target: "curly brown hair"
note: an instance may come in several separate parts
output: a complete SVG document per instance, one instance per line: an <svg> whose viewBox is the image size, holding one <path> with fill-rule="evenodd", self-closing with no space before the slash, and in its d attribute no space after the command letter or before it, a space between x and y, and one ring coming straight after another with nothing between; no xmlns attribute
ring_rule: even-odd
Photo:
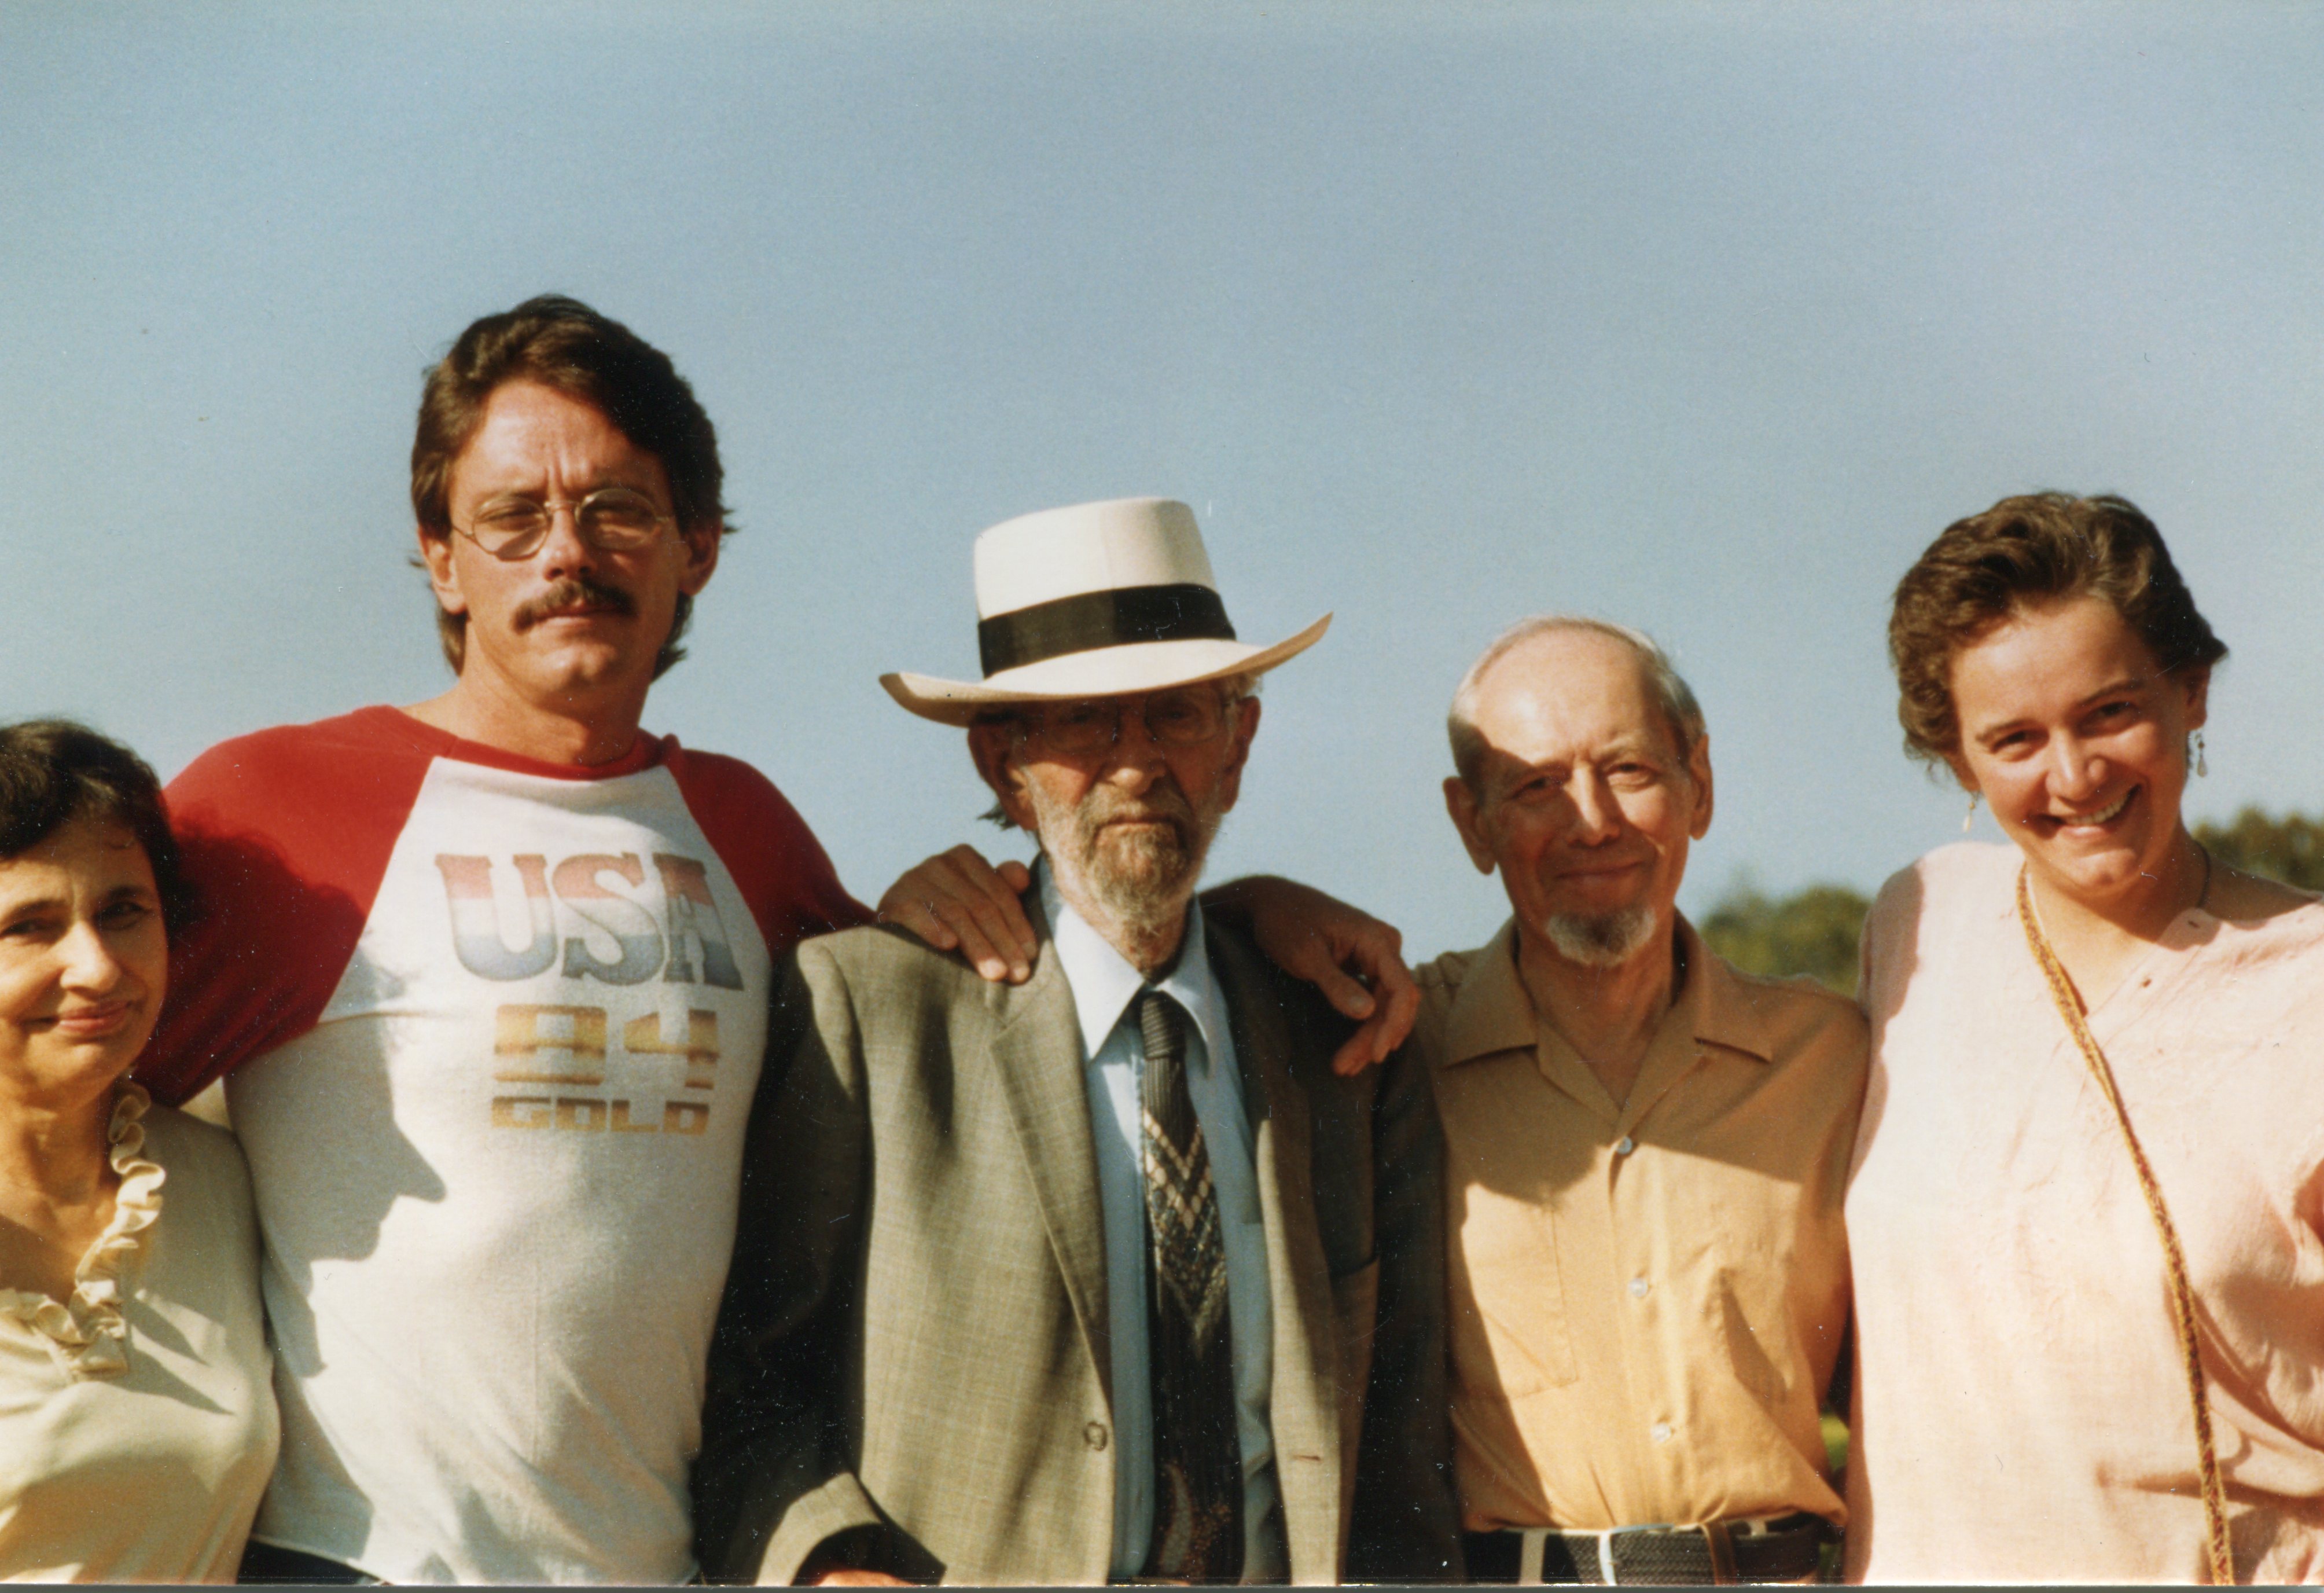
<svg viewBox="0 0 2324 1593"><path fill-rule="evenodd" d="M2023 610L2086 596L2107 601L2146 645L2165 674L2211 668L2228 653L2199 611L2154 524L2128 500L2110 494L2089 497L2045 492L2004 498L1982 514L1955 522L1932 542L1896 587L1889 628L1889 650L1900 689L1898 710L1907 754L1934 764L1950 762L1960 751L1960 727L1950 680L1957 653Z"/></svg>
<svg viewBox="0 0 2324 1593"><path fill-rule="evenodd" d="M723 536L730 529L721 497L723 473L714 425L669 357L623 326L574 299L549 293L471 324L426 377L411 456L410 497L420 530L433 538L451 535L448 494L452 467L480 425L492 392L511 380L532 381L599 410L634 446L658 458L665 468L680 530ZM466 617L438 608L439 640L456 675L463 665ZM655 679L685 656L679 642L690 621L691 597L681 593L671 631L656 662Z"/></svg>

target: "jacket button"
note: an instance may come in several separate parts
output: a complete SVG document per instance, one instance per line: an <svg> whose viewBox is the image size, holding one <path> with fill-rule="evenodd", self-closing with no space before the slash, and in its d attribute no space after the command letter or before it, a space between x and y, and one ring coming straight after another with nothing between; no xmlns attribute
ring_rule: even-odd
<svg viewBox="0 0 2324 1593"><path fill-rule="evenodd" d="M1085 1425L1084 1431L1085 1443L1093 1450L1104 1450L1109 1441L1109 1431L1103 1423L1093 1421Z"/></svg>

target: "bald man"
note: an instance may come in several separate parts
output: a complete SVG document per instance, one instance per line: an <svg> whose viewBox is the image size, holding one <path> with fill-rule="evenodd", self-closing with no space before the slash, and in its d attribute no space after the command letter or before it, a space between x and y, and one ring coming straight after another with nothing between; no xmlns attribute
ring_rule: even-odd
<svg viewBox="0 0 2324 1593"><path fill-rule="evenodd" d="M1814 1576L1821 1542L1846 1515L1825 1467L1819 1409L1840 1353L1849 1301L1841 1198L1866 1074L1866 1024L1854 1005L1809 984L1745 977L1711 953L1675 908L1691 844L1707 833L1714 808L1709 739L1695 697L1650 638L1602 622L1547 616L1516 625L1478 660L1455 694L1449 725L1456 773L1443 783L1448 810L1476 867L1500 875L1513 914L1490 943L1426 966L1414 1043L1431 1069L1445 1135L1452 1424L1470 1577L1481 1581L1793 1581Z"/></svg>
<svg viewBox="0 0 2324 1593"><path fill-rule="evenodd" d="M1783 1582L1813 1579L1822 1543L1845 1524L1845 1507L1827 1471L1819 1415L1845 1339L1849 1283L1840 1201L1867 1073L1867 1029L1856 1005L1808 983L1752 978L1714 956L1675 908L1691 845L1707 833L1715 806L1709 740L1699 702L1660 648L1644 634L1594 619L1547 615L1518 623L1488 648L1460 683L1448 721L1455 771L1443 784L1448 810L1476 867L1500 875L1512 915L1487 945L1427 964L1410 1045L1430 1070L1445 1138L1452 1416L1468 1578L1479 1581ZM909 874L882 900L882 913L933 934L957 935L973 959L1005 957L994 908L1007 886L957 851ZM1211 905L1246 912L1271 941L1346 939L1371 922L1288 881L1259 879L1221 888Z"/></svg>

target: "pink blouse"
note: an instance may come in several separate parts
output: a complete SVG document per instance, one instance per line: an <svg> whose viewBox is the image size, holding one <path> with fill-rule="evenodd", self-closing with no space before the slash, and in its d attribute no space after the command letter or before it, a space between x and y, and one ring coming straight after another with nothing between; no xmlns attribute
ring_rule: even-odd
<svg viewBox="0 0 2324 1593"><path fill-rule="evenodd" d="M1848 1564L1866 1580L2200 1580L2205 1547L2192 1414L2172 1332L2161 1246L2112 1115L2053 1005L2015 912L2015 848L1960 844L1937 851L1888 882L1866 924L1864 998L1873 1030L1873 1065L1847 1204L1858 1333ZM2324 1571L2324 914L2316 903L2264 922L2227 922L2198 909L2181 916L2087 1021L2108 1060L2180 1234L2194 1290L2238 1579L2316 1580Z"/></svg>

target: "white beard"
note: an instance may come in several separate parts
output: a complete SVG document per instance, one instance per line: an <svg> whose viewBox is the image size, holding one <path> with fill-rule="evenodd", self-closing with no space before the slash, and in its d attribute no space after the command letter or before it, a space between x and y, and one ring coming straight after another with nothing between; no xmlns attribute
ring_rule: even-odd
<svg viewBox="0 0 2324 1593"><path fill-rule="evenodd" d="M1608 968L1620 966L1646 949L1655 935L1655 917L1652 909L1644 903L1605 915L1557 914L1547 917L1541 927L1554 948L1565 959L1583 967Z"/></svg>
<svg viewBox="0 0 2324 1593"><path fill-rule="evenodd" d="M1218 805L1196 808L1172 786L1152 786L1141 800L1117 799L1107 786L1094 787L1074 809L1053 804L1038 783L1028 783L1040 842L1055 871L1060 893L1098 929L1106 919L1135 937L1174 935L1192 898L1211 844L1223 815ZM1168 818L1173 828L1143 829L1129 834L1105 832L1105 824L1127 809Z"/></svg>

